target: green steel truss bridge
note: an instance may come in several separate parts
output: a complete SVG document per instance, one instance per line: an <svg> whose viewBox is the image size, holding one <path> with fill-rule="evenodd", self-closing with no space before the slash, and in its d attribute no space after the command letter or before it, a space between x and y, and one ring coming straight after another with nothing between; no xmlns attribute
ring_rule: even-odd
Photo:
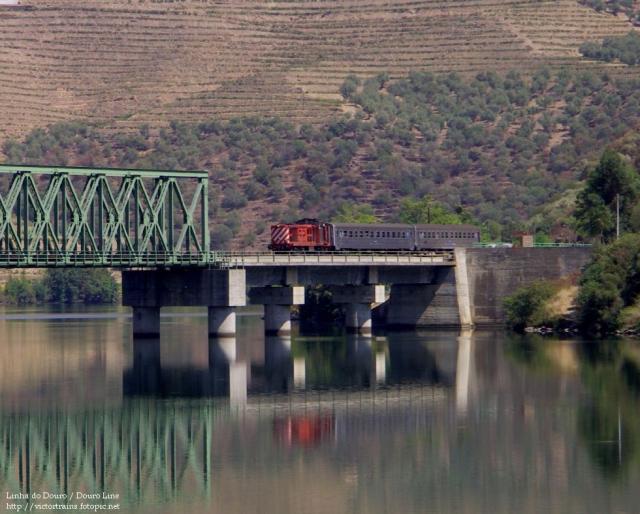
<svg viewBox="0 0 640 514"><path fill-rule="evenodd" d="M216 254L210 252L208 217L208 174L202 170L193 172L0 165L0 267L98 266L123 267L210 265L217 263Z"/></svg>

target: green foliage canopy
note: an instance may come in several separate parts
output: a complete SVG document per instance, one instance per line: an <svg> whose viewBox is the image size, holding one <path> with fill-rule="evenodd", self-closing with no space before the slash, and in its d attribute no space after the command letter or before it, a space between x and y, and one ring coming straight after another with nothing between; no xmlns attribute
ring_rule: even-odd
<svg viewBox="0 0 640 514"><path fill-rule="evenodd" d="M591 262L586 268L581 278L578 297L579 319L582 328L585 333L592 336L602 335L614 332L620 325L620 316L623 308L634 303L640 292L640 234L626 234L612 244L599 247L595 252Z"/></svg>
<svg viewBox="0 0 640 514"><path fill-rule="evenodd" d="M596 237L606 242L612 241L616 234L616 209L617 199L619 194L621 230L628 230L632 228L633 210L636 204L640 188L640 180L637 173L622 158L617 152L607 148L603 153L598 165L590 172L584 188L578 195L576 204L575 215L578 231L582 235L586 237Z"/></svg>
<svg viewBox="0 0 640 514"><path fill-rule="evenodd" d="M521 287L512 295L505 298L504 302L507 318L508 325L517 331L522 331L529 326L536 326L546 324L552 324L554 321L550 315L547 305L549 301L555 293L556 289L553 285L548 282L542 281L536 281L534 283Z"/></svg>
<svg viewBox="0 0 640 514"><path fill-rule="evenodd" d="M376 223L380 221L375 215L373 208L367 204L352 204L346 203L341 205L333 219L334 222L351 223Z"/></svg>
<svg viewBox="0 0 640 514"><path fill-rule="evenodd" d="M4 301L11 304L24 305L49 302L54 303L81 303L90 304L113 303L118 299L119 287L109 270L103 269L48 269L42 278L12 277L7 281L4 290Z"/></svg>
<svg viewBox="0 0 640 514"><path fill-rule="evenodd" d="M634 30L623 36L618 36L605 38L602 43L590 42L586 42L580 46L580 53L586 57L607 62L611 62L617 59L623 63L630 65L640 64L640 34Z"/></svg>
<svg viewBox="0 0 640 514"><path fill-rule="evenodd" d="M118 299L118 286L108 270L104 269L48 269L45 276L44 281L48 294L48 300L54 303L86 303L90 304L113 303Z"/></svg>

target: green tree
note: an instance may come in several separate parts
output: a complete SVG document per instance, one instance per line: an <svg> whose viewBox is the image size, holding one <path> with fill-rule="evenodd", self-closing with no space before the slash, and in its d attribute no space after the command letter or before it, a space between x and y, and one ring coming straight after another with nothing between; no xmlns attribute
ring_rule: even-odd
<svg viewBox="0 0 640 514"><path fill-rule="evenodd" d="M368 204L358 204L344 203L339 208L337 212L333 217L332 221L346 223L376 223L380 220L375 216L373 208Z"/></svg>
<svg viewBox="0 0 640 514"><path fill-rule="evenodd" d="M597 249L591 261L585 269L581 277L579 294L577 299L580 324L584 333L592 336L601 335L613 332L620 326L620 316L623 308L634 303L640 292L640 234L626 234L615 242Z"/></svg>
<svg viewBox="0 0 640 514"><path fill-rule="evenodd" d="M91 304L108 303L114 303L118 296L118 286L110 272L105 269L48 269L45 276L44 281L48 294L49 301L56 303L87 303Z"/></svg>
<svg viewBox="0 0 640 514"><path fill-rule="evenodd" d="M627 230L630 226L632 211L638 196L638 174L623 159L617 152L607 148L602 155L598 165L590 172L584 188L578 195L575 212L578 232L582 235L588 237L595 237L609 243L615 236L616 230L616 204L619 197L620 205L621 228Z"/></svg>
<svg viewBox="0 0 640 514"><path fill-rule="evenodd" d="M430 223L441 224L461 224L470 220L463 220L463 216L459 213L449 211L441 204L428 197L427 198L416 200L409 198L402 200L398 216L399 221L403 223L420 224Z"/></svg>

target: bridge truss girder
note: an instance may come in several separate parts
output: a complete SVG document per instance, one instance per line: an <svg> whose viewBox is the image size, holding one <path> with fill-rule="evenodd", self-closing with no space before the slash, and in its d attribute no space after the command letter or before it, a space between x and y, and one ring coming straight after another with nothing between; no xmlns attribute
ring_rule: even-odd
<svg viewBox="0 0 640 514"><path fill-rule="evenodd" d="M5 193L0 193L0 266L9 267L54 266L131 266L189 264L206 264L210 258L208 218L208 176L206 172L181 172L137 170L34 167L30 166L0 166L0 175L12 177Z"/></svg>

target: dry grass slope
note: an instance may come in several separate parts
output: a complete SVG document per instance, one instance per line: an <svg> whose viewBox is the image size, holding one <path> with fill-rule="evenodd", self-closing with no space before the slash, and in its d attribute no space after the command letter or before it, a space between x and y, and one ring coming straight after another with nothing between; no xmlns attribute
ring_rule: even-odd
<svg viewBox="0 0 640 514"><path fill-rule="evenodd" d="M128 129L146 123L157 127L171 120L196 121L214 117L225 119L241 115L265 114L282 116L296 122L317 122L340 108L339 86L349 71L365 76L388 71L392 78L417 69L468 74L483 70L530 69L545 63L552 67L581 65L602 66L581 62L576 49L584 40L628 32L630 24L621 19L598 13L571 0L318 0L314 1L172 0L22 0L22 8L0 7L0 97L0 140L59 120L82 119L112 129Z"/></svg>

